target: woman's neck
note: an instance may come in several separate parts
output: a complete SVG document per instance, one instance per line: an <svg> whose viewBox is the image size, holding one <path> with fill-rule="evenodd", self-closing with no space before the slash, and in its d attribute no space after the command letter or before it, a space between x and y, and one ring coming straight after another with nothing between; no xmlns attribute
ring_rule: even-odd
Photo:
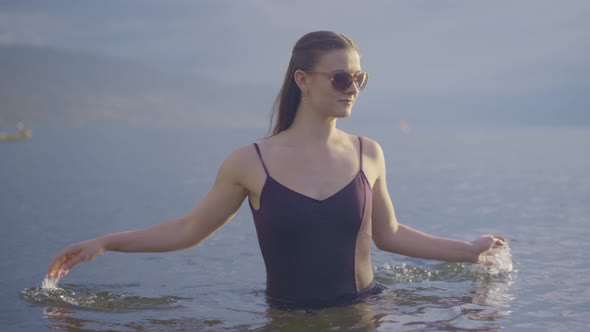
<svg viewBox="0 0 590 332"><path fill-rule="evenodd" d="M300 143L306 145L328 145L338 138L340 132L336 126L337 118L328 118L322 117L319 111L300 105L296 113L296 115L292 124L287 131L289 135Z"/></svg>

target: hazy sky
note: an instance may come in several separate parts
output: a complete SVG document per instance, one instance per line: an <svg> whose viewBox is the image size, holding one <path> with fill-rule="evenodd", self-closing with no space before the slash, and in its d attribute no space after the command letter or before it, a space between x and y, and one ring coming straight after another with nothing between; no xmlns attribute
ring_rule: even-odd
<svg viewBox="0 0 590 332"><path fill-rule="evenodd" d="M590 88L590 1L542 1L538 0L476 1L416 1L265 1L261 0L209 1L76 1L41 1L5 0L0 3L0 44L29 44L83 51L144 61L166 68L200 75L224 82L279 84L287 64L292 46L299 37L309 31L328 29L345 33L355 40L363 53L363 68L371 74L367 93L383 96L389 93L401 95L447 95L471 93L481 95L508 95L573 87L579 89Z"/></svg>

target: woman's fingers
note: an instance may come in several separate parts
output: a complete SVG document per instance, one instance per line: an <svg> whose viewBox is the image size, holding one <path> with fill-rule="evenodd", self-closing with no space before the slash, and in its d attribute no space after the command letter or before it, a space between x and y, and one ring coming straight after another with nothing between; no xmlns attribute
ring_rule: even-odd
<svg viewBox="0 0 590 332"><path fill-rule="evenodd" d="M507 241L504 237L496 235L492 235L495 240L503 243L506 243Z"/></svg>
<svg viewBox="0 0 590 332"><path fill-rule="evenodd" d="M61 266L66 260L67 259L66 256L60 256L58 255L53 261L50 265L50 271L55 269L57 267Z"/></svg>
<svg viewBox="0 0 590 332"><path fill-rule="evenodd" d="M483 235L482 238L486 238L489 241L490 245L489 249L495 248L502 247L506 245L507 241L504 237L496 235Z"/></svg>
<svg viewBox="0 0 590 332"><path fill-rule="evenodd" d="M55 274L59 271L59 267L66 261L66 257L61 255L57 255L50 264L49 266L48 273L47 273L50 277L55 278L58 276Z"/></svg>
<svg viewBox="0 0 590 332"><path fill-rule="evenodd" d="M75 267L81 263L89 260L87 256L86 255L78 254L70 259L67 263L63 265L63 270L68 271Z"/></svg>
<svg viewBox="0 0 590 332"><path fill-rule="evenodd" d="M507 240L503 237L495 235L493 235L494 240L493 245L494 248L501 247L505 246L507 242Z"/></svg>
<svg viewBox="0 0 590 332"><path fill-rule="evenodd" d="M70 270L83 262L89 261L104 253L104 245L99 240L93 239L72 245L61 252L56 256L50 264L48 272L49 277L58 278L67 275Z"/></svg>
<svg viewBox="0 0 590 332"><path fill-rule="evenodd" d="M57 255L51 263L47 274L51 277L57 278L61 277L63 270L70 270L64 267L68 262L75 258L80 256L81 249L76 247L72 247L66 249L61 253Z"/></svg>

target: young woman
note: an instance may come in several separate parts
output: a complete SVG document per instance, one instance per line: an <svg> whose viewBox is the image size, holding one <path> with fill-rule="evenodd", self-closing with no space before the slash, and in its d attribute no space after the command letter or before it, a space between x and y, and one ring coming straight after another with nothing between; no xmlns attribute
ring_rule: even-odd
<svg viewBox="0 0 590 332"><path fill-rule="evenodd" d="M55 278L64 276L79 263L92 260L106 251L133 252L162 252L180 250L198 245L232 218L246 197L249 201L267 273L267 297L271 303L280 303L302 306L330 305L353 302L368 294L379 292L379 285L375 284L370 256L371 240L381 250L414 257L447 261L478 263L486 251L505 244L505 238L485 234L471 243L433 236L398 223L387 188L385 159L378 143L368 138L353 136L336 128L337 119L349 117L359 93L367 84L368 74L362 71L359 51L353 41L342 34L328 31L317 31L305 35L296 43L275 108L276 119L271 137L245 146L232 153L222 164L212 188L203 200L188 215L143 229L110 234L71 245L56 256L49 266L48 275Z"/></svg>

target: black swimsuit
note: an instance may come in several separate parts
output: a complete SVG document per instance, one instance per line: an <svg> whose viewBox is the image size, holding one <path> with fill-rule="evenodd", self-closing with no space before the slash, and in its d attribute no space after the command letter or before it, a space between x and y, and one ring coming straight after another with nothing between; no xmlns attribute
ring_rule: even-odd
<svg viewBox="0 0 590 332"><path fill-rule="evenodd" d="M374 283L370 252L372 238L371 233L371 211L372 193L370 185L362 169L362 141L359 136L360 156L360 168L357 175L343 188L331 196L323 200L314 199L292 190L278 182L269 174L257 144L254 144L267 176L260 195L260 206L257 210L250 204L256 228L259 243L267 271L267 298L271 304L281 304L308 307L337 305L355 302L366 295L378 293L382 288ZM361 279L369 285L360 290L358 285Z"/></svg>

